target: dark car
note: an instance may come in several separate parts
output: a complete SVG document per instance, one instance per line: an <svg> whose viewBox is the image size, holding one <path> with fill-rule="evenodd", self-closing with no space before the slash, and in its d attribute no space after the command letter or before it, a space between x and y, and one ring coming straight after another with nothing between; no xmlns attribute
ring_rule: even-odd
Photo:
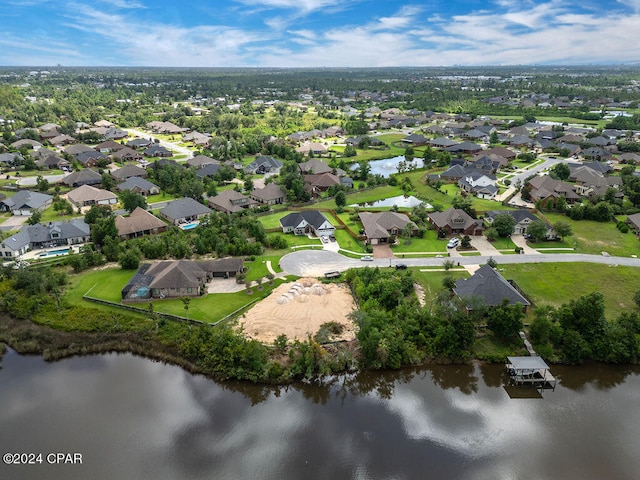
<svg viewBox="0 0 640 480"><path fill-rule="evenodd" d="M396 264L395 268L397 269L395 270L403 270L407 269L407 265L405 264L399 263L401 264Z"/></svg>

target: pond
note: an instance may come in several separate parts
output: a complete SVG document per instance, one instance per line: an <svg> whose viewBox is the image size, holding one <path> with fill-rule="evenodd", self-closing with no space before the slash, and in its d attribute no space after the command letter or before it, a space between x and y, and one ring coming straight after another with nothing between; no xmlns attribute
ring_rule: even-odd
<svg viewBox="0 0 640 480"><path fill-rule="evenodd" d="M391 207L395 206L399 208L412 208L418 205L423 204L427 210L433 208L430 204L419 199L413 196L409 196L399 195L401 196L392 197L371 202L348 205L351 207L361 207L365 208L374 207Z"/></svg>
<svg viewBox="0 0 640 480"><path fill-rule="evenodd" d="M398 172L398 167L402 161L406 163L404 155L380 160L376 160L368 162L370 169L370 174L374 175L378 174L385 178L389 178L389 176ZM416 158L410 163L415 168L423 168L424 164L422 158ZM357 163L350 168L354 170L360 167Z"/></svg>
<svg viewBox="0 0 640 480"><path fill-rule="evenodd" d="M235 382L219 383L172 366L121 353L72 358L48 364L39 357L24 357L9 350L0 369L0 448L1 452L81 453L82 465L6 465L0 461L0 478L13 479L242 479L404 479L427 478L450 479L616 479L637 478L640 462L637 446L640 435L640 368L624 366L551 367L559 386L540 397L535 390L522 390L526 399L505 391L503 365L437 366L391 372L370 372L327 379L322 385L296 384L279 388Z"/></svg>

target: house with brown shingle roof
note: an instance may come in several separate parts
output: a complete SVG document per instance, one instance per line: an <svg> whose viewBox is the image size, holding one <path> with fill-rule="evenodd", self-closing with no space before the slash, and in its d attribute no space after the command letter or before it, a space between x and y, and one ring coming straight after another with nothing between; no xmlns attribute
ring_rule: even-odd
<svg viewBox="0 0 640 480"><path fill-rule="evenodd" d="M274 183L271 183L264 186L266 187L259 189L254 189L250 195L252 199L264 205L273 205L282 204L286 202L286 192L284 192L280 186Z"/></svg>
<svg viewBox="0 0 640 480"><path fill-rule="evenodd" d="M209 197L208 202L209 206L215 210L220 211L229 215L230 214L242 211L249 208L253 208L257 203L257 202L241 193L234 190L227 190L219 193L215 196Z"/></svg>
<svg viewBox="0 0 640 480"><path fill-rule="evenodd" d="M533 177L527 182L531 187L530 194L531 200L534 202L538 201L545 202L550 199L557 200L560 196L565 197L567 203L574 203L582 198L575 192L573 184L554 179L547 175Z"/></svg>
<svg viewBox="0 0 640 480"><path fill-rule="evenodd" d="M118 231L119 239L124 240L139 237L145 235L155 234L163 232L167 230L167 224L149 212L138 206L129 216L124 216L120 215L116 216L115 221L116 227Z"/></svg>
<svg viewBox="0 0 640 480"><path fill-rule="evenodd" d="M89 185L83 185L67 193L67 198L75 207L80 208L95 205L113 205L118 203L118 197L113 193L107 190L100 189Z"/></svg>
<svg viewBox="0 0 640 480"><path fill-rule="evenodd" d="M408 224L411 228L412 235L416 235L418 231L417 225L409 219L407 215L390 211L376 213L368 212L360 212L358 215L365 231L366 241L372 245L387 243L402 233Z"/></svg>
<svg viewBox="0 0 640 480"><path fill-rule="evenodd" d="M429 222L438 230L442 231L447 235L482 235L483 229L483 221L474 219L463 210L451 207L443 212L434 212L428 215Z"/></svg>

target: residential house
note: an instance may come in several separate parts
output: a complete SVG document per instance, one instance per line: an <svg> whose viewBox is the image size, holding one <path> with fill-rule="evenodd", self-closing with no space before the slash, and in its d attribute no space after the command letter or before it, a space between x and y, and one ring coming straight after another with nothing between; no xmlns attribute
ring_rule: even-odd
<svg viewBox="0 0 640 480"><path fill-rule="evenodd" d="M582 157L593 160L600 161L609 159L613 155L609 151L599 147L591 147L585 150L582 150Z"/></svg>
<svg viewBox="0 0 640 480"><path fill-rule="evenodd" d="M335 169L331 167L325 162L318 159L313 158L306 161L298 164L298 169L301 174L309 173L312 174L335 173L336 175L341 176L346 175L346 171L339 169Z"/></svg>
<svg viewBox="0 0 640 480"><path fill-rule="evenodd" d="M367 212L361 212L358 214L363 227L366 242L375 245L392 242L398 236L402 233L408 225L411 230L411 235L415 235L419 232L417 225L409 219L407 215L390 211L377 213Z"/></svg>
<svg viewBox="0 0 640 480"><path fill-rule="evenodd" d="M137 161L142 160L143 156L135 150L126 146L112 153L111 156L113 160L121 163L129 161Z"/></svg>
<svg viewBox="0 0 640 480"><path fill-rule="evenodd" d="M422 146L427 144L428 143L428 139L422 135L418 134L410 134L402 139L401 141L406 144L408 144L414 146Z"/></svg>
<svg viewBox="0 0 640 480"><path fill-rule="evenodd" d="M640 235L640 213L635 213L637 214L628 215L626 221L632 231L633 231L638 235Z"/></svg>
<svg viewBox="0 0 640 480"><path fill-rule="evenodd" d="M280 223L284 233L290 233L292 232L296 235L306 235L313 234L319 237L333 235L335 228L329 221L324 214L316 210L303 211L291 213L280 219Z"/></svg>
<svg viewBox="0 0 640 480"><path fill-rule="evenodd" d="M281 161L269 156L260 155L255 160L245 167L245 172L251 174L264 174L269 173L278 175L282 166L283 165Z"/></svg>
<svg viewBox="0 0 640 480"><path fill-rule="evenodd" d="M64 149L64 153L66 153L70 155L75 157L77 155L84 152L92 152L95 150L94 149L86 145L82 144L75 144L69 146Z"/></svg>
<svg viewBox="0 0 640 480"><path fill-rule="evenodd" d="M233 277L244 270L242 258L223 258L201 261L179 260L161 261L142 264L138 270L121 292L123 302L146 300L152 298L175 298L187 296L198 296L203 293L206 283L215 277L226 278Z"/></svg>
<svg viewBox="0 0 640 480"><path fill-rule="evenodd" d="M209 215L212 211L211 209L191 198L187 197L182 197L184 198L174 200L168 203L165 207L160 210L160 216L165 217L171 224L178 225L198 220Z"/></svg>
<svg viewBox="0 0 640 480"><path fill-rule="evenodd" d="M470 155L474 155L482 151L482 147L474 143L470 142L462 142L464 143L456 144L445 149L452 153L457 153Z"/></svg>
<svg viewBox="0 0 640 480"><path fill-rule="evenodd" d="M17 161L20 165L24 160L21 154L15 152L12 153L4 153L0 154L0 165L7 167L13 167Z"/></svg>
<svg viewBox="0 0 640 480"><path fill-rule="evenodd" d="M197 155L197 156L187 159L186 163L191 167L194 167L198 169L202 168L209 165L220 164L220 162L214 159L204 155Z"/></svg>
<svg viewBox="0 0 640 480"><path fill-rule="evenodd" d="M297 152L303 155L310 155L312 154L317 155L321 155L327 152L328 148L324 145L316 142L307 142L309 141L303 143L300 147L296 148L296 152Z"/></svg>
<svg viewBox="0 0 640 480"><path fill-rule="evenodd" d="M143 151L143 155L149 157L169 157L173 156L172 152L166 148L156 144L154 144L149 147Z"/></svg>
<svg viewBox="0 0 640 480"><path fill-rule="evenodd" d="M34 211L42 211L49 207L52 204L53 196L28 190L20 190L13 196L0 200L0 211L5 212L12 212L12 215L19 216L31 216Z"/></svg>
<svg viewBox="0 0 640 480"><path fill-rule="evenodd" d="M118 203L118 197L113 193L107 190L101 189L85 184L71 191L67 194L67 198L75 207L80 208L96 205L114 205Z"/></svg>
<svg viewBox="0 0 640 480"><path fill-rule="evenodd" d="M127 216L118 215L115 219L115 224L118 231L119 239L124 240L139 237L145 235L155 234L163 232L167 230L167 224L149 212L140 207L138 207Z"/></svg>
<svg viewBox="0 0 640 480"><path fill-rule="evenodd" d="M466 305L467 311L471 311L474 307L476 302L480 301L483 306L492 307L499 306L505 301L511 305L521 304L524 312L531 303L509 282L498 272L488 264L485 264L470 277L457 280L453 291Z"/></svg>
<svg viewBox="0 0 640 480"><path fill-rule="evenodd" d="M131 177L137 177L146 178L148 175L147 171L143 168L135 165L126 165L120 168L115 169L110 172L111 176L117 181L123 181Z"/></svg>
<svg viewBox="0 0 640 480"><path fill-rule="evenodd" d="M269 183L263 188L253 190L250 195L252 199L261 204L266 205L273 205L282 204L286 202L286 194L279 185L273 183Z"/></svg>
<svg viewBox="0 0 640 480"><path fill-rule="evenodd" d="M75 155L76 160L85 168L94 166L101 160L105 160L108 158L102 153L97 151L93 150L88 151L84 151Z"/></svg>
<svg viewBox="0 0 640 480"><path fill-rule="evenodd" d="M0 242L0 254L3 259L15 259L31 250L46 248L80 244L85 243L90 241L90 229L89 225L85 223L84 219L79 218L68 221L60 222L39 223L35 225L28 225L22 228L19 232L8 238Z"/></svg>
<svg viewBox="0 0 640 480"><path fill-rule="evenodd" d="M200 179L204 179L205 177L209 177L213 178L221 170L222 166L218 164L210 164L196 170L196 174Z"/></svg>
<svg viewBox="0 0 640 480"><path fill-rule="evenodd" d="M141 138L137 138L127 142L126 145L127 146L134 149L145 148L146 148L150 147L153 143L153 141L149 139Z"/></svg>
<svg viewBox="0 0 640 480"><path fill-rule="evenodd" d="M70 162L65 159L58 156L54 154L51 154L35 161L36 165L41 168L46 169L66 169L70 167Z"/></svg>
<svg viewBox="0 0 640 480"><path fill-rule="evenodd" d="M20 139L10 144L11 147L17 150L25 146L29 147L28 148L36 150L41 148L42 147L42 143L32 139Z"/></svg>
<svg viewBox="0 0 640 480"><path fill-rule="evenodd" d="M622 178L617 176L609 177L604 175L598 170L585 165L581 165L572 167L569 180L575 182L575 192L582 196L599 195L604 195L609 188L614 188L617 192L617 197L621 199L624 195L622 191Z"/></svg>
<svg viewBox="0 0 640 480"><path fill-rule="evenodd" d="M520 235L525 234L529 226L535 221L540 220L528 210L522 209L518 210L499 210L487 211L485 215L485 220L488 225L492 225L497 216L505 214L512 216L515 222L513 234ZM548 238L553 238L556 234L548 236Z"/></svg>
<svg viewBox="0 0 640 480"><path fill-rule="evenodd" d="M463 210L451 207L443 212L435 212L428 214L429 222L439 231L444 232L445 236L456 235L481 235L483 230L483 221L474 219Z"/></svg>
<svg viewBox="0 0 640 480"><path fill-rule="evenodd" d="M120 143L116 142L113 140L107 140L95 146L94 149L100 152L106 154L110 154L126 147Z"/></svg>
<svg viewBox="0 0 640 480"><path fill-rule="evenodd" d="M139 177L129 177L123 182L119 184L116 188L121 192L128 190L133 193L137 193L141 195L146 196L157 194L160 192L159 187L151 182L143 178Z"/></svg>
<svg viewBox="0 0 640 480"><path fill-rule="evenodd" d="M458 145L458 142L456 142L446 137L439 137L429 141L429 145L436 148L445 149Z"/></svg>
<svg viewBox="0 0 640 480"><path fill-rule="evenodd" d="M465 174L458 182L458 187L462 190L483 199L493 199L499 190L496 185L497 179L494 174L489 174L478 171L472 171Z"/></svg>
<svg viewBox="0 0 640 480"><path fill-rule="evenodd" d="M83 185L94 185L101 184L102 180L102 176L95 171L87 168L72 173L66 176L60 180L60 183L64 184L71 187L77 187Z"/></svg>
<svg viewBox="0 0 640 480"><path fill-rule="evenodd" d="M527 182L530 188L530 197L532 202L541 201L543 204L550 200L557 201L557 198L564 197L569 204L579 201L582 198L576 193L572 184L554 179L547 175L543 175L534 177Z"/></svg>
<svg viewBox="0 0 640 480"><path fill-rule="evenodd" d="M242 211L249 208L253 208L257 203L256 201L234 190L227 190L219 193L215 196L209 197L208 202L209 206L215 210L220 211L229 215L230 214Z"/></svg>
<svg viewBox="0 0 640 480"><path fill-rule="evenodd" d="M341 185L339 177L331 173L323 173L316 175L312 174L303 176L304 185L304 189L314 195L318 195L322 192L327 191L332 185Z"/></svg>

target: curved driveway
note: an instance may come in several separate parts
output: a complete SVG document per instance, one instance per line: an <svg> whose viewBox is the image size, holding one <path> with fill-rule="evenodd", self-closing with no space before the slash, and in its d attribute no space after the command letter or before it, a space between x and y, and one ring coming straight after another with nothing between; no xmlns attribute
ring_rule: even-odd
<svg viewBox="0 0 640 480"><path fill-rule="evenodd" d="M323 250L301 250L284 255L280 261L280 266L285 273L300 276L322 276L325 272L336 271L344 271L350 268L367 267L389 267L401 263L411 267L442 266L443 262L451 258L443 257L392 259L377 259L367 262L346 257L337 253ZM640 259L634 258L580 254L523 254L519 255L503 255L492 258L499 264L544 263L561 263L580 262L627 266L640 267ZM486 256L455 257L455 261L461 265L479 265L484 264L492 257Z"/></svg>

